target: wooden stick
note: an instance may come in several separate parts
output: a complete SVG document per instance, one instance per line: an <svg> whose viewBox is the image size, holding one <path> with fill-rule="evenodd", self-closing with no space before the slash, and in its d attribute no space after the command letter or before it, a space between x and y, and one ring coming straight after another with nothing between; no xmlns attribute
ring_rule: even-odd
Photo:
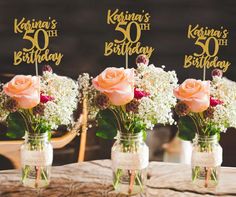
<svg viewBox="0 0 236 197"><path fill-rule="evenodd" d="M40 179L41 179L40 174L40 167L38 166L35 167L36 171L36 174L35 187L38 188Z"/></svg>
<svg viewBox="0 0 236 197"><path fill-rule="evenodd" d="M209 181L211 172L211 168L209 167L210 168L206 168L205 181L205 188L209 187L208 186Z"/></svg>
<svg viewBox="0 0 236 197"><path fill-rule="evenodd" d="M128 69L128 52L126 52L126 69Z"/></svg>
<svg viewBox="0 0 236 197"><path fill-rule="evenodd" d="M206 66L204 64L203 75L203 81L207 80L206 79Z"/></svg>
<svg viewBox="0 0 236 197"><path fill-rule="evenodd" d="M134 183L135 177L135 170L131 170L130 175L130 182L129 189L128 193L131 194L132 194L133 190Z"/></svg>
<svg viewBox="0 0 236 197"><path fill-rule="evenodd" d="M87 114L88 116L87 107L87 100L88 99L84 98L83 103L83 114L82 119L83 117L82 122L82 130L81 134L80 147L78 158L78 162L82 162L84 161L85 151L86 145L87 129Z"/></svg>
<svg viewBox="0 0 236 197"><path fill-rule="evenodd" d="M38 77L38 64L36 59L35 64L36 77L37 75Z"/></svg>

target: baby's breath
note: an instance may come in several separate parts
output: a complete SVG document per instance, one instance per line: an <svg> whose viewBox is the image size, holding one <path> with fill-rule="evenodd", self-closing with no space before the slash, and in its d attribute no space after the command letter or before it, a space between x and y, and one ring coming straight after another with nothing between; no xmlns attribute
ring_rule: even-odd
<svg viewBox="0 0 236 197"><path fill-rule="evenodd" d="M147 97L143 97L140 101L139 111L137 115L147 126L148 129L152 129L154 125L159 123L164 124L173 124L174 120L172 117L172 113L171 109L176 103L176 99L173 94L173 90L177 85L178 80L175 71L171 71L165 72L163 65L162 68L151 65L148 66L143 64L139 64L137 69L136 76L136 81L135 85L140 89L151 94Z"/></svg>
<svg viewBox="0 0 236 197"><path fill-rule="evenodd" d="M211 94L213 97L223 101L223 104L217 105L214 109L214 113L213 120L211 120L221 131L225 131L228 127L232 127L236 128L236 83L226 78L214 77L212 83L211 90Z"/></svg>
<svg viewBox="0 0 236 197"><path fill-rule="evenodd" d="M4 122L9 114L10 112L7 110L6 110L5 106L4 106L7 100L7 96L2 90L0 93L0 122ZM0 84L1 87L3 85L1 84Z"/></svg>
<svg viewBox="0 0 236 197"><path fill-rule="evenodd" d="M77 108L78 98L78 84L73 80L67 77L56 75L55 73L45 72L44 73L43 77L42 75L41 86L41 91L46 95L53 97L54 99L45 103L44 117L49 123L53 129L58 129L56 128L60 125L66 125L73 124L73 117L72 119L73 111Z"/></svg>

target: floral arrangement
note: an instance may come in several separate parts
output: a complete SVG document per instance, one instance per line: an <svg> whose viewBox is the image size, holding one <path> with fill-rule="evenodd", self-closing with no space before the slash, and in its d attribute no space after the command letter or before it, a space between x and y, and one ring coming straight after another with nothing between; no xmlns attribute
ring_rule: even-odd
<svg viewBox="0 0 236 197"><path fill-rule="evenodd" d="M182 139L187 140L193 140L196 133L203 136L209 136L218 135L218 138L221 132L225 132L227 128L232 127L236 127L236 83L227 79L228 78L222 78L222 73L220 69L215 69L212 73L213 81L204 81L192 79L188 79L183 82L180 86L174 89L174 94L179 101L175 107L175 111L180 117L178 125L179 129L179 135Z"/></svg>
<svg viewBox="0 0 236 197"><path fill-rule="evenodd" d="M79 89L81 93L79 100L81 103L85 98L88 102L88 120L95 121L97 128L96 135L102 138L109 139L116 137L117 140L112 148L113 184L114 188L118 191L130 195L142 192L146 177L145 170L148 164L148 149L144 142L147 130L152 129L157 123L168 124L173 124L172 112L172 108L176 103L176 99L173 93L173 88L177 87L177 80L176 73L172 71L165 72L163 68L159 68L152 65L148 65L149 61L146 56L141 55L136 58L137 68L128 69L122 68L108 67L100 74L94 78L90 77L86 72L78 77L79 85Z"/></svg>
<svg viewBox="0 0 236 197"><path fill-rule="evenodd" d="M73 111L77 108L78 96L78 86L76 82L69 78L57 75L53 73L51 67L47 65L43 69L43 76L17 75L9 82L4 85L2 83L2 89L0 93L0 122L6 122L8 129L7 136L14 138L18 138L23 137L26 131L34 134L45 133L57 128L60 125L73 125L73 117L72 119Z"/></svg>
<svg viewBox="0 0 236 197"><path fill-rule="evenodd" d="M218 184L221 162L222 164L222 149L218 142L221 132L225 132L228 127L236 127L236 83L225 78L222 78L222 71L218 69L212 71L212 81L204 81L192 79L187 79L178 87L174 89L174 94L179 101L176 105L175 108L176 113L180 116L178 123L179 133L179 137L185 140L193 141L192 160L192 180L200 186L209 187L214 187Z"/></svg>
<svg viewBox="0 0 236 197"><path fill-rule="evenodd" d="M117 135L117 131L125 133L136 133L141 132L145 135L147 129L152 129L157 123L168 124L174 123L171 108L175 105L176 101L172 91L177 85L177 80L176 73L172 71L165 72L163 68L159 68L152 65L148 65L149 60L143 55L139 55L136 61L137 65L137 69L129 69L110 67L104 70L101 74L94 78L90 77L87 73L80 75L78 79L79 83L79 88L82 93L80 99L81 103L83 97L88 97L88 106L89 112L88 116L90 120L96 120L98 128L96 135L103 138L113 138Z"/></svg>

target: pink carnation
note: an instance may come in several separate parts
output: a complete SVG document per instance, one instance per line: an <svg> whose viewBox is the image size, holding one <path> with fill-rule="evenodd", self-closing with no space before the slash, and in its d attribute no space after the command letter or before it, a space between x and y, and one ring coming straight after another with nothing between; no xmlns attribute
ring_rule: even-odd
<svg viewBox="0 0 236 197"><path fill-rule="evenodd" d="M134 88L134 98L139 99L140 99L144 97L146 97L150 95L150 93L143 91L140 90L136 88Z"/></svg>
<svg viewBox="0 0 236 197"><path fill-rule="evenodd" d="M40 97L40 102L43 103L48 103L46 102L54 100L54 97L49 96L47 95L43 95L41 92Z"/></svg>
<svg viewBox="0 0 236 197"><path fill-rule="evenodd" d="M223 104L223 101L220 100L212 97L210 97L210 106L214 107L218 105Z"/></svg>

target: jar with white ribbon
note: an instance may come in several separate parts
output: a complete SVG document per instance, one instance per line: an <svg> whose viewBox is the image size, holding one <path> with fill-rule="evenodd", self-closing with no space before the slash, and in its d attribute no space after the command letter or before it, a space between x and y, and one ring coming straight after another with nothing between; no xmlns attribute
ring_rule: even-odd
<svg viewBox="0 0 236 197"><path fill-rule="evenodd" d="M116 191L123 194L132 195L144 192L145 184L147 177L147 169L149 162L149 149L145 143L143 137L142 133L132 133L134 134L126 133L122 133L120 132L116 139L117 139L112 148L111 157L112 161L113 175L113 184Z"/></svg>
<svg viewBox="0 0 236 197"><path fill-rule="evenodd" d="M217 135L211 136L204 136L196 135L196 136L193 142L192 161L191 160L192 166L192 177L193 183L201 187L214 187L218 184L219 180L220 169L222 162L222 148L218 142L218 140Z"/></svg>
<svg viewBox="0 0 236 197"><path fill-rule="evenodd" d="M49 185L51 172L51 168L53 159L53 149L51 144L49 141L49 137L48 132L40 134L35 134L27 132L26 132L24 144L21 147L21 156L22 178L22 182L24 186L26 186L34 188L40 188Z"/></svg>

